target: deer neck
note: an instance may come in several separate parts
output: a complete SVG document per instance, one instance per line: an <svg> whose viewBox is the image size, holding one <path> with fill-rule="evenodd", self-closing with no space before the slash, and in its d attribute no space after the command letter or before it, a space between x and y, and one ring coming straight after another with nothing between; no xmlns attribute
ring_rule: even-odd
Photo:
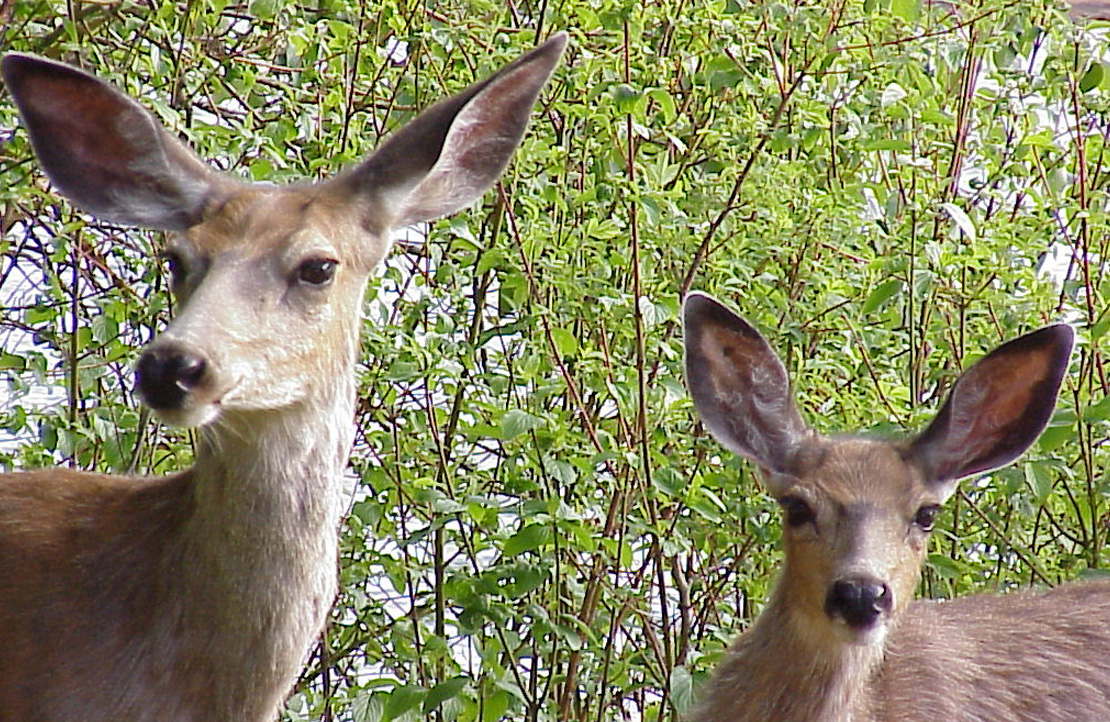
<svg viewBox="0 0 1110 722"><path fill-rule="evenodd" d="M776 720L780 722L866 722L869 718L869 692L870 680L882 660L882 646L850 644L839 638L827 622L814 623L806 619L805 612L789 602L790 593L781 580L765 609L729 651L715 682L704 712L699 718L703 722L738 722L742 720Z"/></svg>
<svg viewBox="0 0 1110 722"><path fill-rule="evenodd" d="M257 705L270 715L289 690L275 687L274 679L293 679L312 641L317 637L336 593L337 527L343 510L343 475L353 435L354 375L350 372L314 401L269 413L228 414L200 431L196 465L181 477L191 486L191 512L182 522L181 533L164 558L160 585L170 612L160 622L167 637L179 640L167 646L180 654L180 662L166 659L167 668L187 677L179 686L190 694L209 694L214 700L242 700L234 704ZM217 709L215 715L249 718L243 708ZM252 670L236 679L210 673L219 669ZM218 690L190 690L193 679L223 687Z"/></svg>
<svg viewBox="0 0 1110 722"><path fill-rule="evenodd" d="M196 462L192 470L197 513L194 519L197 534L233 533L246 543L265 541L270 550L284 548L292 554L314 536L333 547L342 505L342 479L353 437L354 375L346 374L315 399L279 410L230 414L201 429Z"/></svg>
<svg viewBox="0 0 1110 722"><path fill-rule="evenodd" d="M197 698L209 699L211 719L257 719L274 716L313 641L318 637L336 592L337 530L343 507L342 477L353 435L354 377L348 373L325 398L272 413L229 414L200 432L196 465L182 476L191 485L191 513L182 521L181 534L164 559L160 585L168 612L158 621L168 653L154 663L176 679L183 709ZM240 670L234 675L221 674L219 670Z"/></svg>

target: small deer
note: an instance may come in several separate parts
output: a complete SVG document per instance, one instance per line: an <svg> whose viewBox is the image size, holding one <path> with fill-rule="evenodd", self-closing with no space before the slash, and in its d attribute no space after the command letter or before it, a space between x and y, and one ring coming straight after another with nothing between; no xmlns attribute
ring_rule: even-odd
<svg viewBox="0 0 1110 722"><path fill-rule="evenodd" d="M975 364L956 381L942 409L925 431L909 441L893 443L856 437L825 438L805 426L791 395L787 373L767 342L753 327L712 298L695 292L686 298L684 310L687 381L699 416L718 442L759 466L763 488L777 499L783 511L784 569L762 613L728 650L693 717L700 722L988 722L1066 722L1110 720L1110 583L1074 583L1049 591L973 596L946 602L912 600L936 515L959 479L1013 462L1039 435L1051 416L1073 342L1073 332L1066 324L1046 327L1004 344Z"/></svg>
<svg viewBox="0 0 1110 722"><path fill-rule="evenodd" d="M273 722L321 628L337 589L337 536L344 505L341 480L352 442L360 316L365 281L390 250L393 230L456 212L478 199L501 175L524 132L534 103L562 53L567 38L560 33L491 77L425 110L360 164L324 182L281 186L244 184L209 168L137 103L98 79L64 64L21 54L4 56L1 72L42 166L56 188L78 206L104 221L172 232L166 248L179 314L143 352L135 368L140 397L165 423L199 427L194 467L163 478L110 476L54 468L0 476L0 721L33 722Z"/></svg>

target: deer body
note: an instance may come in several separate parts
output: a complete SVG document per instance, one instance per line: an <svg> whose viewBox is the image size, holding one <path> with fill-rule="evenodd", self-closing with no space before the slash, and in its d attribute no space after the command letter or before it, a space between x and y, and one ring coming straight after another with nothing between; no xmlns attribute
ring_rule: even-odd
<svg viewBox="0 0 1110 722"><path fill-rule="evenodd" d="M1036 439L1051 415L1073 341L1067 326L1047 327L1004 345L963 374L934 422L916 438L898 443L850 437L824 438L806 427L795 407L784 367L755 329L706 295L690 294L685 310L688 383L700 416L718 441L759 465L762 482L783 508L785 566L763 612L724 656L694 718L701 722L888 722L1089 721L1110 719L1110 582L1073 583L1050 591L974 596L945 602L912 601L936 512L962 477L1010 463Z"/></svg>
<svg viewBox="0 0 1110 722"><path fill-rule="evenodd" d="M343 475L352 441L361 301L366 279L389 251L391 230L454 212L475 200L498 178L524 131L532 106L566 44L561 34L492 77L420 114L360 165L328 181L282 188L242 184L210 170L130 99L100 81L68 66L27 56L8 55L3 65L5 83L18 104L40 160L54 184L80 206L108 221L173 231L167 249L180 313L141 356L137 371L140 396L167 423L199 427L195 466L164 478L129 478L55 469L0 475L0 719L24 722L272 722L291 687L336 593L337 533L343 507Z"/></svg>

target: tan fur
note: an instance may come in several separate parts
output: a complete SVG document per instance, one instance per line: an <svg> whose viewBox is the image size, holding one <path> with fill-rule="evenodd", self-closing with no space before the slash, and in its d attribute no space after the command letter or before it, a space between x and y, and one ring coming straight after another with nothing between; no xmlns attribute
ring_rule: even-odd
<svg viewBox="0 0 1110 722"><path fill-rule="evenodd" d="M754 623L727 651L692 718L700 722L1088 722L1110 720L1110 582L1075 583L1052 590L974 596L949 602L911 601L927 549L931 514L953 491L958 478L1010 462L1035 440L1050 416L1072 344L1073 333L1065 326L1046 327L1001 346L961 376L936 419L922 434L902 444L855 438L825 438L806 428L793 404L784 370L764 339L750 325L706 295L692 294L686 304L687 379L701 418L723 444L760 465L763 485L784 507L783 542L786 560L771 599Z"/></svg>

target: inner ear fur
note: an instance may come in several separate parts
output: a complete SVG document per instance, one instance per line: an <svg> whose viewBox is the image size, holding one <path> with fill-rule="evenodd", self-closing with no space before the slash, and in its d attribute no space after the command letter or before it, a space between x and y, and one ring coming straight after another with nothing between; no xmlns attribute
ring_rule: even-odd
<svg viewBox="0 0 1110 722"><path fill-rule="evenodd" d="M166 131L151 113L123 93L95 77L70 66L30 55L11 53L3 57L0 73L18 108L42 168L58 190L80 208L107 222L164 230L183 230L199 222L210 202L234 184L210 169L183 144Z"/></svg>

